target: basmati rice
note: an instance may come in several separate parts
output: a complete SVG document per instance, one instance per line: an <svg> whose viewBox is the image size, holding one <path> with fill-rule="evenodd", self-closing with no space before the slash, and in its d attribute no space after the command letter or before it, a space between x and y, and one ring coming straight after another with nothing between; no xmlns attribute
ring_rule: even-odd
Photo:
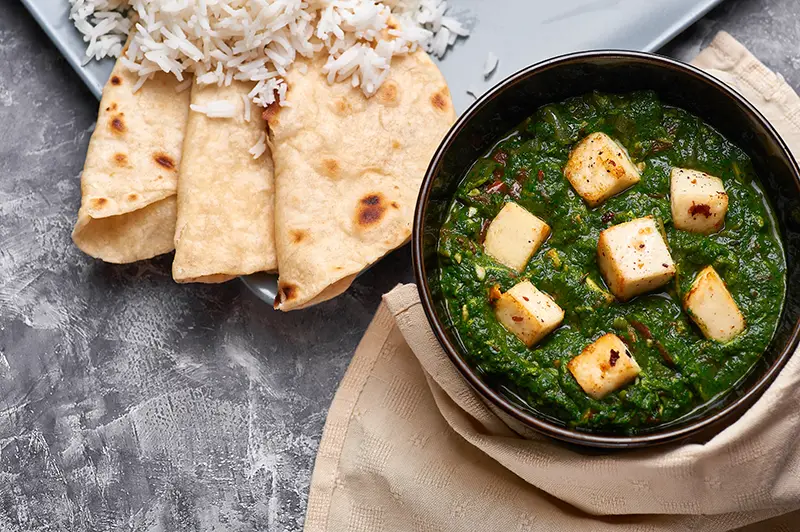
<svg viewBox="0 0 800 532"><path fill-rule="evenodd" d="M196 104L191 104L190 106L191 110L200 113L207 115L210 118L231 118L235 116L236 107L234 103L226 100L215 100L204 105Z"/></svg>
<svg viewBox="0 0 800 532"><path fill-rule="evenodd" d="M259 137L259 139L255 145L248 150L255 160L257 159L266 152L267 147L266 140L266 135L263 131Z"/></svg>
<svg viewBox="0 0 800 532"><path fill-rule="evenodd" d="M243 104L244 108L244 120L249 123L251 120L251 101L244 95L242 95Z"/></svg>
<svg viewBox="0 0 800 532"><path fill-rule="evenodd" d="M119 56L128 32L134 32L122 63L139 77L135 90L159 71L170 73L182 82L178 89L184 90L190 73L199 84L230 85L233 80L252 81L255 85L248 97L262 108L276 102L283 105L287 87L282 77L298 57L310 57L319 52L328 54L323 70L330 83L348 81L368 96L375 93L387 77L393 56L411 53L419 47L440 58L460 38L470 33L457 19L446 15L449 6L445 0L250 0L71 0L70 18L87 42L87 60ZM209 116L225 116L211 110Z"/></svg>

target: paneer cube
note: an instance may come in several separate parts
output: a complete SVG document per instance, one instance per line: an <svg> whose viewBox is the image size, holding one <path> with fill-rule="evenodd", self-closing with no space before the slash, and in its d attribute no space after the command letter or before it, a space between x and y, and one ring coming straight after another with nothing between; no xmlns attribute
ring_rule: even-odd
<svg viewBox="0 0 800 532"><path fill-rule="evenodd" d="M518 284L500 296L495 305L495 314L500 323L530 348L560 325L564 317L564 311L546 294L540 291L527 280Z"/></svg>
<svg viewBox="0 0 800 532"><path fill-rule="evenodd" d="M652 217L645 217L610 227L600 233L597 251L598 266L607 284L615 296L622 301L626 301L638 295L660 287L669 282L675 274L675 266L666 244Z"/></svg>
<svg viewBox="0 0 800 532"><path fill-rule="evenodd" d="M709 234L719 231L723 228L728 205L728 197L721 179L700 171L678 168L673 168L671 175L671 182L670 191L673 222L677 229L696 233Z"/></svg>
<svg viewBox="0 0 800 532"><path fill-rule="evenodd" d="M722 279L712 266L706 266L696 277L690 289L684 297L684 308L706 337L721 343L728 343L745 329L746 323L744 318Z"/></svg>
<svg viewBox="0 0 800 532"><path fill-rule="evenodd" d="M545 222L517 204L509 201L492 221L487 231L484 246L485 252L501 263L519 272L523 270L532 256L550 234L550 228Z"/></svg>
<svg viewBox="0 0 800 532"><path fill-rule="evenodd" d="M638 182L640 178L640 173L630 159L626 150L605 133L593 133L588 136L578 143L572 151L564 171L565 175L577 193L592 207L600 204L610 197L619 193Z"/></svg>
<svg viewBox="0 0 800 532"><path fill-rule="evenodd" d="M620 338L614 334L609 333L601 337L584 349L581 354L570 360L567 367L583 390L591 397L595 399L601 399L633 381L640 373L640 367Z"/></svg>

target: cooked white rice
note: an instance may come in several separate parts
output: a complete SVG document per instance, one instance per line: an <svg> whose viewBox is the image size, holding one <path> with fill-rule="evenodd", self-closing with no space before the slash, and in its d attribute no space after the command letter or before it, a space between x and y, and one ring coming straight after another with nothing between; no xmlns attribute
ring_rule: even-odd
<svg viewBox="0 0 800 532"><path fill-rule="evenodd" d="M188 87L187 74L193 74L200 84L230 85L234 79L254 82L254 87L248 96L255 104L265 107L277 101L283 105L287 87L282 77L298 56L309 57L320 51L329 56L323 70L330 83L346 80L369 96L376 92L388 75L392 57L412 52L419 46L441 58L460 35L466 37L470 32L454 18L447 16L448 3L444 0L240 0L70 0L70 17L87 42L87 59L119 56L129 31L135 32L122 63L139 76L136 89L157 72L170 72L181 82L179 90ZM207 109L208 116L226 116L227 108ZM388 28L390 16L398 22L398 28Z"/></svg>
<svg viewBox="0 0 800 532"><path fill-rule="evenodd" d="M88 44L85 53L86 63L93 59L97 60L107 57L119 57L127 35L131 28L131 21L121 12L123 0L70 0L70 12L69 16Z"/></svg>

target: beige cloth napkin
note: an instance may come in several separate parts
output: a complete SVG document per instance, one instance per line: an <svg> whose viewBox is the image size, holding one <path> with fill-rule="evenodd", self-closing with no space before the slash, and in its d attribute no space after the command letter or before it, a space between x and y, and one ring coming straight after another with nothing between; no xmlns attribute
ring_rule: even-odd
<svg viewBox="0 0 800 532"><path fill-rule="evenodd" d="M520 437L520 427L492 411L460 376L437 342L425 318L415 285L404 285L387 294L358 349L331 406L315 465L305 527L306 532L585 531L724 531L734 529L800 531L800 503L800 357L793 358L761 399L739 420L705 444L679 444L648 450L607 454L580 451L531 432ZM768 70L729 35L722 33L694 62L735 86L769 118L794 150L800 150L800 127L797 122L800 99L782 79Z"/></svg>

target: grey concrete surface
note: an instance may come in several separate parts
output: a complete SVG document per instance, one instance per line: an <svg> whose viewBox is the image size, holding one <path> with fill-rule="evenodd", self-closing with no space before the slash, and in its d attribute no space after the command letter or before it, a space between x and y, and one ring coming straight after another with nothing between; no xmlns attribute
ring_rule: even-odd
<svg viewBox="0 0 800 532"><path fill-rule="evenodd" d="M409 248L401 249L362 276L344 296L307 311L283 315L266 308L237 281L221 286L178 286L170 280L170 257L122 267L95 262L74 249L69 236L79 202L79 175L98 105L25 10L16 0L0 0L0 531L296 531L302 528L313 461L329 404L356 345L379 302L380 295L399 282L411 281ZM721 29L728 31L800 89L800 4L795 0L729 0L668 45L663 52L688 60Z"/></svg>

